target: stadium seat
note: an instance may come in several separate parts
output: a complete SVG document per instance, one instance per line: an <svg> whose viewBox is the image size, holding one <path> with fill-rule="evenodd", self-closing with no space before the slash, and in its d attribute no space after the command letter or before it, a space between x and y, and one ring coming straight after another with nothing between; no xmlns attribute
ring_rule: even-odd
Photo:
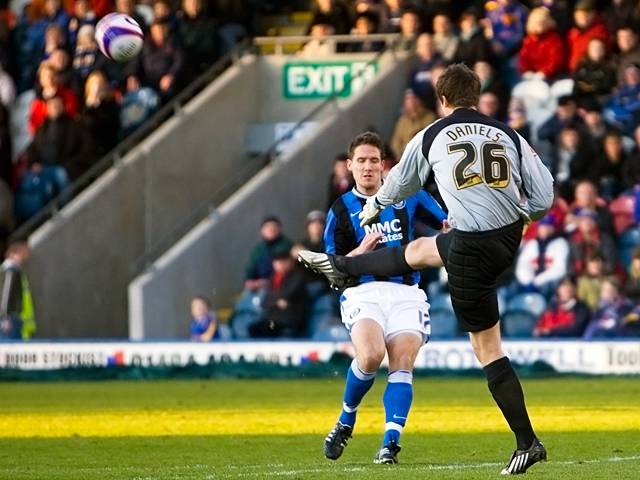
<svg viewBox="0 0 640 480"><path fill-rule="evenodd" d="M229 325L221 323L220 325L219 323L218 329L219 341L228 341L232 339L233 337L233 333Z"/></svg>
<svg viewBox="0 0 640 480"><path fill-rule="evenodd" d="M617 235L620 235L635 224L634 212L635 206L635 197L628 195L621 195L610 203L609 208L613 216L614 229Z"/></svg>
<svg viewBox="0 0 640 480"><path fill-rule="evenodd" d="M514 296L508 303L505 315L508 315L509 313L522 311L525 312L529 312L537 318L546 310L547 302L544 296L538 293L531 292L529 293L524 293Z"/></svg>
<svg viewBox="0 0 640 480"><path fill-rule="evenodd" d="M527 113L527 117L530 124L532 133L534 133L534 140L538 128L553 112L555 105L555 100L551 93L549 86L545 81L538 79L531 79L522 81L514 86L512 93L512 97L517 98L523 101Z"/></svg>
<svg viewBox="0 0 640 480"><path fill-rule="evenodd" d="M245 291L235 306L234 312L230 320L231 330L235 339L244 339L249 338L249 326L261 319L263 313L262 304L262 300L264 293L246 292Z"/></svg>
<svg viewBox="0 0 640 480"><path fill-rule="evenodd" d="M330 292L320 296L313 302L307 312L307 317L306 322L308 335L312 337L321 325L334 319L337 317L337 313L335 305L335 298Z"/></svg>
<svg viewBox="0 0 640 480"><path fill-rule="evenodd" d="M451 339L457 337L459 334L457 326L457 320L455 315L452 311L442 309L438 310L431 310L430 315L431 330L430 339Z"/></svg>
<svg viewBox="0 0 640 480"><path fill-rule="evenodd" d="M574 84L574 79L569 78L557 80L553 83L550 88L550 92L551 96L557 99L558 98L564 96L573 94Z"/></svg>
<svg viewBox="0 0 640 480"><path fill-rule="evenodd" d="M449 339L458 336L457 320L451 304L450 294L443 294L430 299L430 313L431 333L430 338L439 339Z"/></svg>
<svg viewBox="0 0 640 480"><path fill-rule="evenodd" d="M317 341L350 342L350 337L348 331L340 321L340 320L334 317L331 319L327 319L322 323L318 325L318 327L312 336L312 340Z"/></svg>
<svg viewBox="0 0 640 480"><path fill-rule="evenodd" d="M622 233L619 238L618 241L619 258L622 265L627 266L630 264L633 251L640 246L640 228L631 228Z"/></svg>
<svg viewBox="0 0 640 480"><path fill-rule="evenodd" d="M505 337L514 338L528 338L532 337L532 333L538 319L538 315L535 315L529 311L521 310L515 310L506 313L502 318L502 329Z"/></svg>

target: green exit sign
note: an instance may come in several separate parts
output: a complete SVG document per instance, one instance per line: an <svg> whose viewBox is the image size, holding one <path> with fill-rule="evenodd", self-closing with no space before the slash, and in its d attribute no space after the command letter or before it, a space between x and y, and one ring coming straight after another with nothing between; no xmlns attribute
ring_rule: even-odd
<svg viewBox="0 0 640 480"><path fill-rule="evenodd" d="M283 87L284 97L288 99L320 99L335 95L342 97L348 97L360 90L376 76L378 69L377 62L355 61L351 62L327 62L321 63L313 62L297 62L285 64L283 74Z"/></svg>

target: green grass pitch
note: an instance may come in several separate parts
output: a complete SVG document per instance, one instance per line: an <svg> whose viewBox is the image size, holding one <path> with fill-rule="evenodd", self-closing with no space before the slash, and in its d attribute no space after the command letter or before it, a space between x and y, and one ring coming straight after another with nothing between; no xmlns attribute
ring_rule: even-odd
<svg viewBox="0 0 640 480"><path fill-rule="evenodd" d="M355 434L342 458L333 463L322 456L322 440L338 416L344 380L339 377L324 380L252 381L248 380L43 383L0 383L0 479L139 479L415 479L500 479L499 472L513 449L513 439L481 378L415 378L414 404L403 439L399 466L373 466L372 458L380 443L384 421L381 399L386 379L379 377L360 409ZM640 378L554 378L523 381L533 423L549 451L549 461L529 469L526 479L640 479Z"/></svg>

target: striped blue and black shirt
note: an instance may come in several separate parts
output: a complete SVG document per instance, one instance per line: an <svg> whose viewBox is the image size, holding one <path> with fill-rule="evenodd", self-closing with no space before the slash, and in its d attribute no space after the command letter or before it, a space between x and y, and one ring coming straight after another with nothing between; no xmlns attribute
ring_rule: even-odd
<svg viewBox="0 0 640 480"><path fill-rule="evenodd" d="M384 235L375 249L383 248L387 246L399 246L406 245L415 238L415 219L421 220L431 227L440 230L447 215L441 207L432 196L422 190L404 200L381 211L377 223L361 228L358 216L369 196L361 194L355 187L350 191L344 194L334 202L329 211L324 235L325 251L332 254L345 255L357 248L367 233L380 232ZM418 283L420 279L419 271L401 276L384 277L371 275L364 275L360 277L360 283L375 281L386 281L411 285Z"/></svg>

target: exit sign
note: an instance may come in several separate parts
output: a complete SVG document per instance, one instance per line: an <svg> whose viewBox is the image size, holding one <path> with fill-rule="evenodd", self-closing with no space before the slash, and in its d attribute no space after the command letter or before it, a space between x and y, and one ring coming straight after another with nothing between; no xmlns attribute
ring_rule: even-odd
<svg viewBox="0 0 640 480"><path fill-rule="evenodd" d="M297 62L284 65L283 78L283 89L284 97L290 99L320 99L335 95L342 97L348 97L360 90L376 76L378 69L378 62L353 61L355 62L329 62L323 63Z"/></svg>

